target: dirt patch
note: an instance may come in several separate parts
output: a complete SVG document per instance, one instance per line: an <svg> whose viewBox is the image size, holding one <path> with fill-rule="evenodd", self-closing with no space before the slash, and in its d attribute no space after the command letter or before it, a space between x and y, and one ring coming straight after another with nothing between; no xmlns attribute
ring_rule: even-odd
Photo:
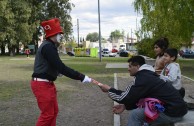
<svg viewBox="0 0 194 126"><path fill-rule="evenodd" d="M107 94L101 92L101 90L95 85L90 85L92 84L86 85L80 84L79 82L75 81L73 85L78 87L79 91L73 93L69 96L70 100L68 100L68 104L66 101L59 101L59 107L60 111L57 120L57 125L60 126L66 125L67 126L112 126L113 124L113 118L112 109L113 103L107 96Z"/></svg>

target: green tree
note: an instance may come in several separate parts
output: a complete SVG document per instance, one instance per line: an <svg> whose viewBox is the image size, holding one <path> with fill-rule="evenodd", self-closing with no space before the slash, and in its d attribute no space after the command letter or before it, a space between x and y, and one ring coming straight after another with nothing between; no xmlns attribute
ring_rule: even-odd
<svg viewBox="0 0 194 126"><path fill-rule="evenodd" d="M9 8L7 7L8 3L8 2L7 0L3 0L1 1L0 2L0 42L1 50L1 54L5 54L5 49L6 39L7 41L6 37L8 29L7 26L6 28L8 22L6 21L10 21L9 18L10 20L13 16L13 14L11 12L11 8Z"/></svg>
<svg viewBox="0 0 194 126"><path fill-rule="evenodd" d="M39 32L40 30L40 23L42 20L41 15L43 14L41 13L45 13L41 10L43 10L42 3L45 0L28 0L28 3L31 9L31 16L29 17L29 21L28 21L30 26L31 26L29 30L32 34L31 41L26 43L25 45L30 44L35 45L36 50L38 47L38 42L39 38L38 38L40 34Z"/></svg>
<svg viewBox="0 0 194 126"><path fill-rule="evenodd" d="M118 42L119 39L123 39L124 35L124 31L121 32L120 30L116 30L112 32L111 31L110 38L112 42L114 41Z"/></svg>
<svg viewBox="0 0 194 126"><path fill-rule="evenodd" d="M153 47L154 41L152 39L148 38L145 38L143 39L137 43L136 48L137 46L138 54L140 55L144 55L154 58L155 56L155 52L154 54Z"/></svg>
<svg viewBox="0 0 194 126"><path fill-rule="evenodd" d="M8 46L10 55L15 55L15 50L16 48L18 53L19 51L19 43L21 42L25 45L31 41L33 32L32 30L33 28L31 22L30 24L31 10L32 10L30 5L29 2L30 1L20 0L15 0L17 1L9 0L2 0L0 6L0 13L1 13L0 17L2 20L1 19L1 24L4 24L0 27L3 29L0 37L1 49L2 54L6 53L5 52L5 48L4 50L6 43Z"/></svg>
<svg viewBox="0 0 194 126"><path fill-rule="evenodd" d="M74 5L68 0L59 0L55 1L47 0L1 0L0 3L0 40L1 52L5 54L5 46L7 43L9 48L10 54L14 54L16 48L19 53L19 43L23 43L24 45L31 44L37 44L38 38L38 32L40 24L41 21L49 19L56 17L56 18L60 18L66 40L68 40L72 32L72 26L70 13L72 8Z"/></svg>
<svg viewBox="0 0 194 126"><path fill-rule="evenodd" d="M9 41L8 46L9 44L9 51L11 55L15 55L15 49L17 49L19 53L19 42L26 43L30 42L32 38L32 34L29 30L31 27L31 25L29 25L28 21L31 15L31 8L30 10L29 5L26 1L22 0L15 0L17 1L12 1L10 2L10 6L14 15L13 18L14 23L8 25L11 27L11 31L12 30L7 38Z"/></svg>
<svg viewBox="0 0 194 126"><path fill-rule="evenodd" d="M95 42L99 40L99 34L96 32L92 32L94 33L89 33L86 37L87 42L88 41Z"/></svg>
<svg viewBox="0 0 194 126"><path fill-rule="evenodd" d="M137 36L141 36L144 38L151 38L151 42L152 41L160 37L165 37L169 38L171 47L174 47L179 49L182 45L189 46L191 45L191 39L194 29L194 1L190 0L184 1L186 0L135 0L134 3L135 10L142 13L143 17L141 21L141 29L138 33L139 35Z"/></svg>
<svg viewBox="0 0 194 126"><path fill-rule="evenodd" d="M42 0L42 4L41 2L42 7L41 12L42 12L40 16L40 20L46 20L52 18L59 18L61 22L63 28L64 34L65 32L64 36L66 40L69 40L69 36L72 32L72 26L70 13L72 9L73 6L74 8L74 4L70 3L70 0Z"/></svg>
<svg viewBox="0 0 194 126"><path fill-rule="evenodd" d="M71 40L69 42L65 43L65 47L68 48L72 48L70 49L77 47L77 43L75 41Z"/></svg>

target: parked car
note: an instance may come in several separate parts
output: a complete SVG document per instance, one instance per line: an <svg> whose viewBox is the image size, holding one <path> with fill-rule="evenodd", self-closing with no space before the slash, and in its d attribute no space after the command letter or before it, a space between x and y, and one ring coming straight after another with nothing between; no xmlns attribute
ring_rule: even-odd
<svg viewBox="0 0 194 126"><path fill-rule="evenodd" d="M192 51L186 51L184 52L183 52L181 56L184 58L194 58L194 52Z"/></svg>
<svg viewBox="0 0 194 126"><path fill-rule="evenodd" d="M103 51L101 52L109 52L109 49L105 48L101 50Z"/></svg>
<svg viewBox="0 0 194 126"><path fill-rule="evenodd" d="M120 52L119 55L121 57L128 57L129 55L128 51L124 50Z"/></svg>
<svg viewBox="0 0 194 126"><path fill-rule="evenodd" d="M117 53L119 51L116 49L112 49L112 53Z"/></svg>
<svg viewBox="0 0 194 126"><path fill-rule="evenodd" d="M116 53L110 52L109 55L109 57L116 57L117 53L115 52Z"/></svg>
<svg viewBox="0 0 194 126"><path fill-rule="evenodd" d="M101 55L103 56L101 57L109 57L109 53L111 52L107 51L103 51Z"/></svg>
<svg viewBox="0 0 194 126"><path fill-rule="evenodd" d="M68 52L66 53L70 56L74 56L76 55L72 52Z"/></svg>
<svg viewBox="0 0 194 126"><path fill-rule="evenodd" d="M122 44L119 46L119 50L126 50L126 44Z"/></svg>
<svg viewBox="0 0 194 126"><path fill-rule="evenodd" d="M108 51L104 51L103 53L102 51L102 57L114 57L118 54L117 53L113 53Z"/></svg>
<svg viewBox="0 0 194 126"><path fill-rule="evenodd" d="M19 54L25 54L25 51L23 49L19 49Z"/></svg>

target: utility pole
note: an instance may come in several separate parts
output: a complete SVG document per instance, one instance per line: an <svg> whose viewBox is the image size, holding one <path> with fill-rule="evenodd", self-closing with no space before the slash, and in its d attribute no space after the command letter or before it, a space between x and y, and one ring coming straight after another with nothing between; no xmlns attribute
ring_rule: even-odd
<svg viewBox="0 0 194 126"><path fill-rule="evenodd" d="M131 45L133 43L132 32L132 27L131 30Z"/></svg>
<svg viewBox="0 0 194 126"><path fill-rule="evenodd" d="M133 42L132 29L131 27L131 45L130 43L131 47L130 45L130 50L132 50Z"/></svg>
<svg viewBox="0 0 194 126"><path fill-rule="evenodd" d="M98 15L99 29L99 53L100 63L102 61L101 50L101 31L100 18L100 0L98 0Z"/></svg>
<svg viewBox="0 0 194 126"><path fill-rule="evenodd" d="M137 16L138 18L138 14L137 12L136 19L136 34L138 30L138 29L137 20L138 22ZM139 37L136 35L137 40L136 41L138 42Z"/></svg>
<svg viewBox="0 0 194 126"><path fill-rule="evenodd" d="M77 19L77 31L78 43L78 48L79 46L79 19Z"/></svg>

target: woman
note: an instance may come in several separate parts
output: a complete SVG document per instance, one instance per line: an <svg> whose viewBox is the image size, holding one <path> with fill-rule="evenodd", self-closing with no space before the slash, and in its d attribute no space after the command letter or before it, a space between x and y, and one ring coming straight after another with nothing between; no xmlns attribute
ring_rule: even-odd
<svg viewBox="0 0 194 126"><path fill-rule="evenodd" d="M159 39L155 41L154 46L154 51L156 55L156 59L155 63L154 68L157 74L160 74L165 65L163 57L164 51L168 48L169 44L169 42L167 38L162 37L162 38Z"/></svg>

